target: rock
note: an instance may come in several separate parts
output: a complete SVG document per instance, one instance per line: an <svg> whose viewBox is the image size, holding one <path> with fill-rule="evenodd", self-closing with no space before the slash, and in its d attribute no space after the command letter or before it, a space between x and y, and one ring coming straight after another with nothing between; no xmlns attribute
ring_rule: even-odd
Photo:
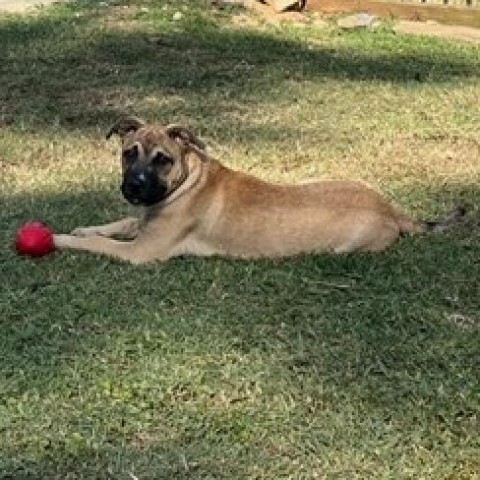
<svg viewBox="0 0 480 480"><path fill-rule="evenodd" d="M377 17L373 15L366 13L359 13L357 14L351 15L340 19L337 24L340 28L346 29L367 28L372 27Z"/></svg>

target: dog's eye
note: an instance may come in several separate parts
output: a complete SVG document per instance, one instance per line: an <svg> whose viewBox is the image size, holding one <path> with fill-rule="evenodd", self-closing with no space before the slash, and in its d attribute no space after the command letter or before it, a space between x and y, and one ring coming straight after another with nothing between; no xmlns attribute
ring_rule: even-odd
<svg viewBox="0 0 480 480"><path fill-rule="evenodd" d="M123 155L127 163L133 163L137 160L138 156L138 149L137 145L134 145L134 146L128 149L123 152Z"/></svg>
<svg viewBox="0 0 480 480"><path fill-rule="evenodd" d="M159 152L155 154L155 155L152 159L152 164L160 166L170 165L173 164L173 160L168 156L161 152Z"/></svg>

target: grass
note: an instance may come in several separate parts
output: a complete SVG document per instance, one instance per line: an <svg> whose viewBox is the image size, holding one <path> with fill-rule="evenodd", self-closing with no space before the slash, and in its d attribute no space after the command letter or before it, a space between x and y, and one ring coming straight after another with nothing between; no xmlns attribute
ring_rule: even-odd
<svg viewBox="0 0 480 480"><path fill-rule="evenodd" d="M346 32L319 23L272 25L232 7L220 12L205 2L116 1L106 5L84 0L45 9L25 17L0 16L0 41L2 45L0 100L1 237L0 344L0 479L474 479L479 478L480 339L479 324L479 137L480 53L476 46L393 34L388 24L375 31ZM140 268L88 254L61 253L36 261L16 256L10 246L16 227L30 219L42 219L59 231L118 218L130 210L118 194L118 146L102 137L119 114L127 111L163 122L184 122L199 132L226 163L275 181L294 181L314 177L359 178L371 183L415 216L432 217L461 202L471 205L469 223L445 235L407 238L384 254L335 257L321 255L274 261L186 258Z"/></svg>

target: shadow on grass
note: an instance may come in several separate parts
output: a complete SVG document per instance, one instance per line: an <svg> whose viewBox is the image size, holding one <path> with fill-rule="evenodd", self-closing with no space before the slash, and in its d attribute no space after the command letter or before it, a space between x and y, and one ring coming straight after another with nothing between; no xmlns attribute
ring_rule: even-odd
<svg viewBox="0 0 480 480"><path fill-rule="evenodd" d="M250 105L287 99L292 101L289 83L328 80L389 82L414 85L426 81L434 83L479 75L479 70L470 53L452 45L448 48L433 42L426 46L410 39L400 39L391 34L380 33L375 48L359 34L331 33L345 39L329 47L318 45L313 48L286 35L220 26L193 8L194 13L175 25L167 21L160 7L134 16L141 22L130 27L117 23L118 7L94 9L91 2L81 2L51 15L46 14L27 21L13 18L0 24L0 41L6 54L0 65L0 72L3 78L0 96L3 117L20 125L25 123L41 129L53 125L83 130L100 124L107 125L121 112L138 109L144 114L154 117L169 118L181 111L182 115L203 116L206 121L214 122L231 111L231 103ZM400 42L401 48L391 46ZM168 101L176 96L178 101Z"/></svg>

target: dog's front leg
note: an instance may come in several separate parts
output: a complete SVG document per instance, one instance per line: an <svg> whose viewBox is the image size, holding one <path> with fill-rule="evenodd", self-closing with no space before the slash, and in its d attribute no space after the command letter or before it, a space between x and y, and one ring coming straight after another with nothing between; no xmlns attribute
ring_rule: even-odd
<svg viewBox="0 0 480 480"><path fill-rule="evenodd" d="M168 248L161 249L157 247L153 250L150 243L147 238L139 237L132 241L120 241L97 235L85 237L79 237L71 235L57 234L54 237L55 246L60 249L70 249L87 251L99 254L104 254L118 258L136 264L146 263L155 260L159 260L166 261L170 256Z"/></svg>
<svg viewBox="0 0 480 480"><path fill-rule="evenodd" d="M119 235L129 238L134 238L137 236L139 227L139 220L133 217L130 217L111 223L103 225L86 227L81 227L74 229L71 233L71 235L82 237L97 235L108 237Z"/></svg>

